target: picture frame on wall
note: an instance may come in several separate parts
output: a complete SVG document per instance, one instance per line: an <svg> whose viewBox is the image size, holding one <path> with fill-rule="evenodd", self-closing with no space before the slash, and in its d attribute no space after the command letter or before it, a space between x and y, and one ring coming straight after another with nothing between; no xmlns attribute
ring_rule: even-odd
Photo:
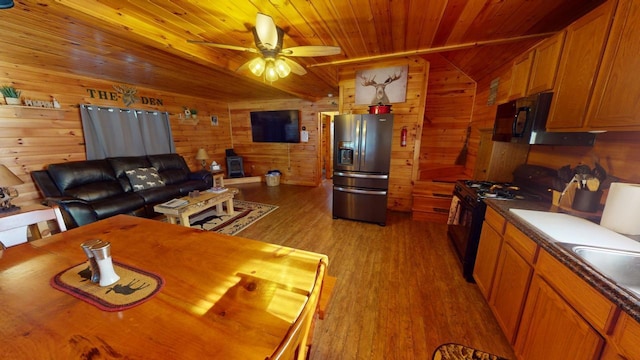
<svg viewBox="0 0 640 360"><path fill-rule="evenodd" d="M211 126L218 126L218 116L216 115L211 115Z"/></svg>
<svg viewBox="0 0 640 360"><path fill-rule="evenodd" d="M380 104L387 105L393 103L401 103L406 101L406 96L408 73L408 65L400 66L372 69L357 71L355 82L355 104L360 105L368 104L369 105L376 105Z"/></svg>

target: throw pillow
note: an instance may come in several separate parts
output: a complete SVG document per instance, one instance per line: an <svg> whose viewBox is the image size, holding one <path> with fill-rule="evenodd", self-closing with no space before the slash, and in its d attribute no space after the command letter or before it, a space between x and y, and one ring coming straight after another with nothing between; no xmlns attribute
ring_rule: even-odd
<svg viewBox="0 0 640 360"><path fill-rule="evenodd" d="M129 180L132 186L134 192L156 187L164 186L165 184L158 172L156 168L152 167L148 168L140 168L124 171Z"/></svg>

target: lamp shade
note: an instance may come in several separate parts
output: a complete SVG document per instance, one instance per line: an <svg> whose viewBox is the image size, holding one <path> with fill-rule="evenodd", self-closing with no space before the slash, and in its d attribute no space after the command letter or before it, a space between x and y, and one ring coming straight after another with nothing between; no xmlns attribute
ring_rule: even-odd
<svg viewBox="0 0 640 360"><path fill-rule="evenodd" d="M9 186L14 186L23 184L23 181L8 169L5 165L1 164L0 165L0 186L8 187Z"/></svg>
<svg viewBox="0 0 640 360"><path fill-rule="evenodd" d="M205 149L204 148L200 148L197 152L196 157L194 157L198 160L207 160L209 157Z"/></svg>

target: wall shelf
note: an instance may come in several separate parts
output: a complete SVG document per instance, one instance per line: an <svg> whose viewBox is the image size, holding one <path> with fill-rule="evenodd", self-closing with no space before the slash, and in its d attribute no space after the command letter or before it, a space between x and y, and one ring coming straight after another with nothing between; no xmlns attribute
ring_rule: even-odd
<svg viewBox="0 0 640 360"><path fill-rule="evenodd" d="M66 109L62 109L39 107L30 106L10 105L0 105L0 118L31 118L60 119L64 119L66 113Z"/></svg>
<svg viewBox="0 0 640 360"><path fill-rule="evenodd" d="M25 109L29 109L46 110L61 111L65 111L65 109L59 108L39 107L34 106L16 105L10 105L2 104L4 105L0 105L0 108L8 108Z"/></svg>

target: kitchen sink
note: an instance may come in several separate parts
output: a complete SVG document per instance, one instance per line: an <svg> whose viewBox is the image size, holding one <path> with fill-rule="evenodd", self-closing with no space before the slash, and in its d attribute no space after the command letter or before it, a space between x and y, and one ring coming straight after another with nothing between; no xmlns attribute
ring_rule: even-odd
<svg viewBox="0 0 640 360"><path fill-rule="evenodd" d="M640 297L640 252L614 249L576 244L559 242L555 244L569 250L585 261L596 270L620 286Z"/></svg>

